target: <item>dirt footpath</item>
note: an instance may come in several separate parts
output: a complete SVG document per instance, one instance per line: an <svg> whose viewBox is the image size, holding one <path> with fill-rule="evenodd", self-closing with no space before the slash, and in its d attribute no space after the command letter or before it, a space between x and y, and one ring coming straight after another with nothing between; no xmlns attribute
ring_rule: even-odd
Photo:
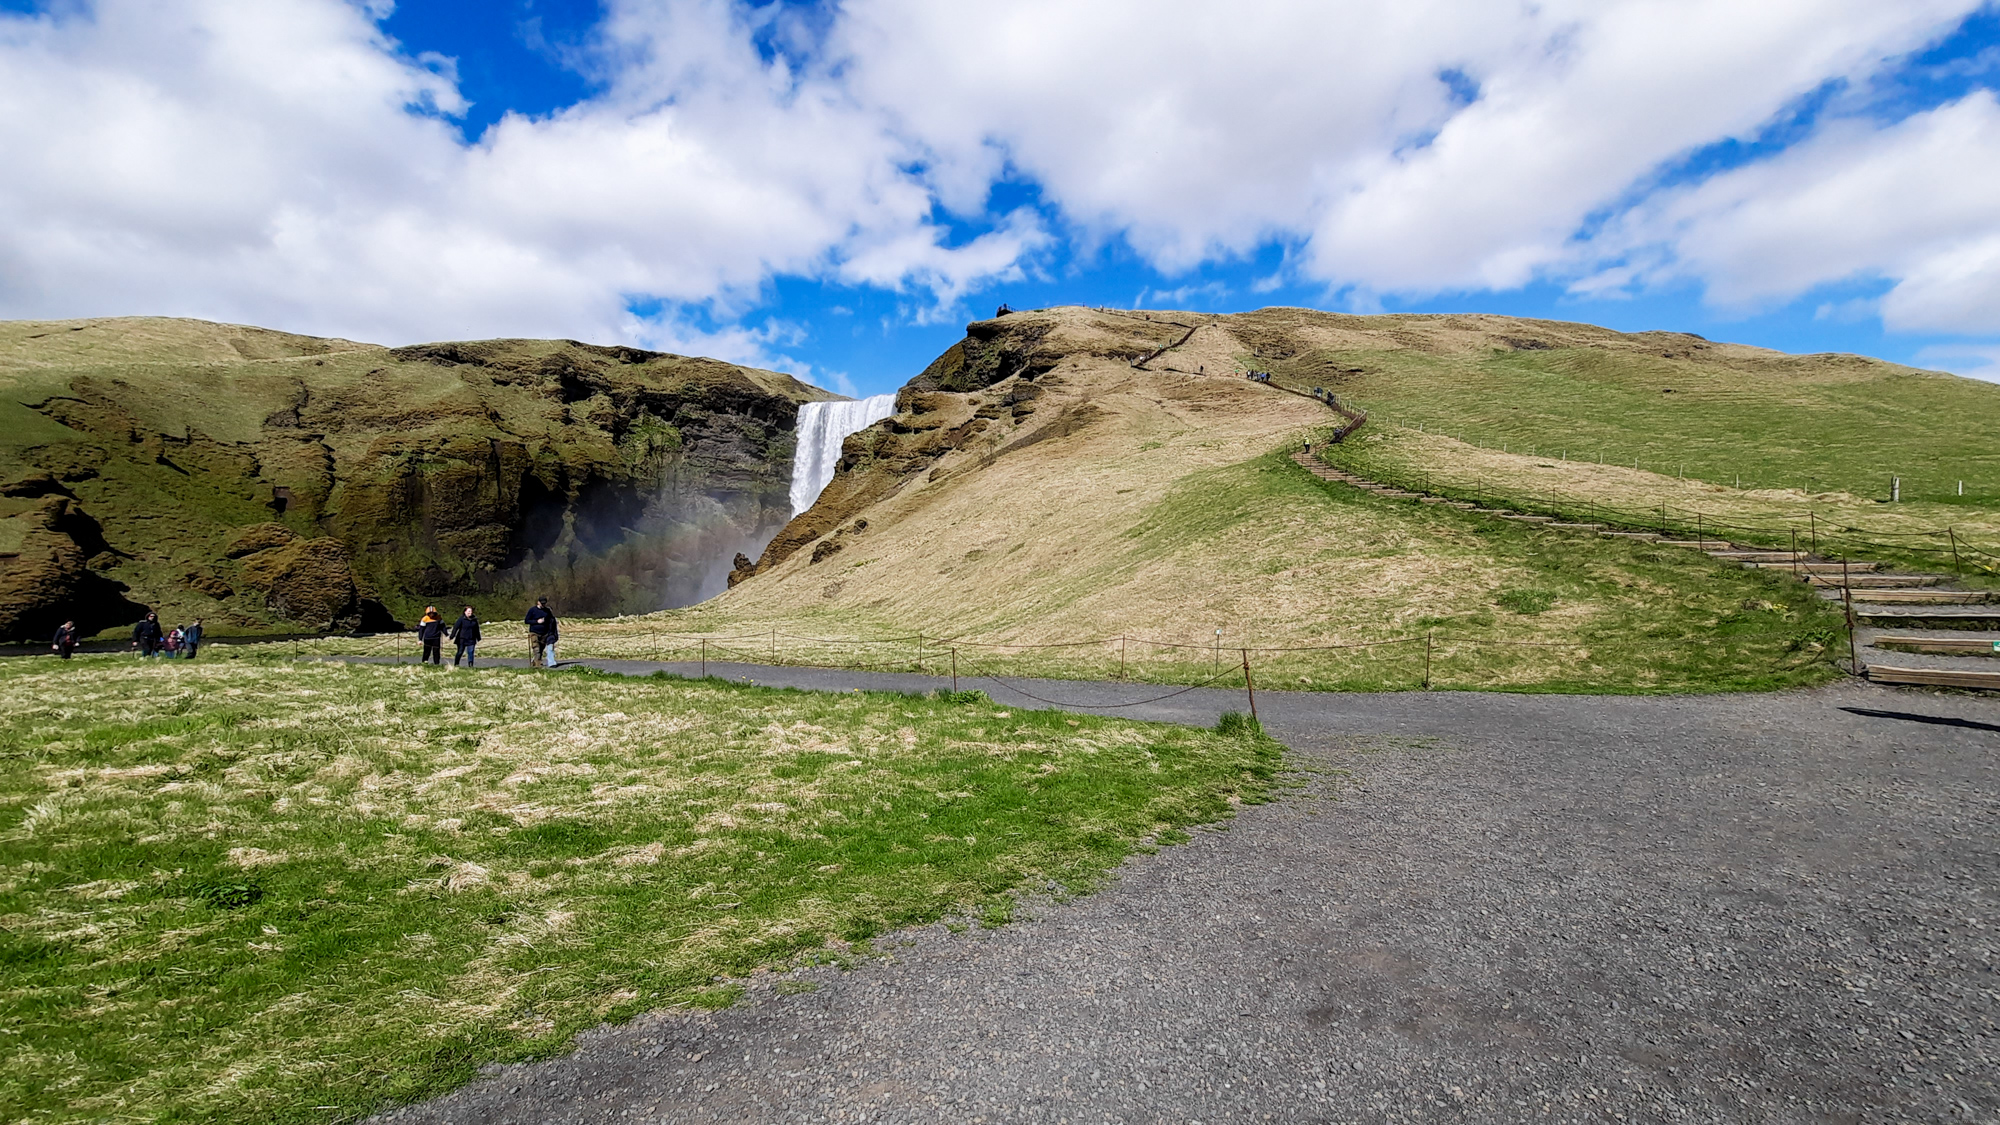
<svg viewBox="0 0 2000 1125"><path fill-rule="evenodd" d="M1659 699L1439 695L1259 697L1268 728L1293 747L1308 784L1191 842L1128 862L1114 886L997 930L930 928L882 942L886 959L757 980L737 1008L710 1014L660 1014L591 1035L570 1058L496 1070L459 1093L388 1116L396 1122L1031 1122L2000 1121L2000 839L2000 702L1848 685L1807 694ZM1207 691L1125 714L1197 720L1241 698ZM1049 685L1071 699L1137 698L1128 686Z"/></svg>

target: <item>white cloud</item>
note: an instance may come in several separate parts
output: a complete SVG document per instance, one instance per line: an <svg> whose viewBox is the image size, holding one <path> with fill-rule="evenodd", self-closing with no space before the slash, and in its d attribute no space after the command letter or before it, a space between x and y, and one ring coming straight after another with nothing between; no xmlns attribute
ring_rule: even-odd
<svg viewBox="0 0 2000 1125"><path fill-rule="evenodd" d="M1638 281L1699 277L1718 303L1751 308L1790 300L1819 284L1854 279L1891 280L1879 313L1891 329L1975 333L2000 331L2000 191L2000 103L1982 91L1883 128L1861 120L1842 121L1772 159L1721 174L1697 186L1663 194L1634 211L1606 240L1606 249L1653 247L1653 262L1632 277Z"/></svg>
<svg viewBox="0 0 2000 1125"><path fill-rule="evenodd" d="M771 366L799 343L791 329L700 329L754 309L773 276L805 276L904 292L904 316L935 320L984 285L1021 278L1063 237L1082 247L1120 237L1168 273L1282 242L1288 276L1327 283L1359 309L1387 294L1506 288L1553 275L1600 296L1691 277L1728 304L1783 301L1831 280L1884 278L1881 314L1893 328L2000 331L1999 109L1984 93L1889 126L1839 114L1792 150L1687 187L1659 188L1660 171L1705 144L1751 136L1828 82L1857 90L1957 24L1979 0L1609 0L1197 3L1187 0L942 4L929 0L855 0L816 10L715 0L611 0L589 60L602 92L553 116L507 116L469 146L446 118L464 109L450 59L409 57L380 33L381 0L98 0L64 16L0 17L0 316L176 312L395 342L452 336L564 335L706 350ZM1033 181L1048 209L988 215L989 190L1005 176ZM951 235L940 210L972 223L973 236Z"/></svg>
<svg viewBox="0 0 2000 1125"><path fill-rule="evenodd" d="M439 115L463 110L447 66L401 57L364 10L337 0L194 0L180 5L101 0L85 13L0 19L0 152L35 155L0 162L0 316L75 315L138 311L208 316L395 342L451 336L570 335L603 339L678 333L671 323L649 331L625 311L632 300L705 303L740 312L774 274L826 274L889 287L916 286L947 302L988 277L1006 277L1045 239L1030 216L960 248L948 247L931 220L932 196L906 169L906 146L833 84L759 59L739 10L719 0L619 4L605 28L605 56L616 64L607 93L547 119L507 116L471 147Z"/></svg>

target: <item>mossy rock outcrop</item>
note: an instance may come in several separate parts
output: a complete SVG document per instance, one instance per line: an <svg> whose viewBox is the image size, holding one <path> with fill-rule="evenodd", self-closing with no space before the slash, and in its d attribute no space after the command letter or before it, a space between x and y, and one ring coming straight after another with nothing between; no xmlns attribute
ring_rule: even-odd
<svg viewBox="0 0 2000 1125"><path fill-rule="evenodd" d="M836 397L783 375L715 361L568 341L500 340L390 348L195 321L123 318L64 322L0 322L0 587L11 592L0 630L11 636L38 634L50 613L113 624L150 605L171 621L202 615L213 632L380 626L431 601L456 600L516 613L520 599L546 594L569 614L640 612L695 601L725 589L736 553L757 552L789 516L789 474L798 404Z"/></svg>

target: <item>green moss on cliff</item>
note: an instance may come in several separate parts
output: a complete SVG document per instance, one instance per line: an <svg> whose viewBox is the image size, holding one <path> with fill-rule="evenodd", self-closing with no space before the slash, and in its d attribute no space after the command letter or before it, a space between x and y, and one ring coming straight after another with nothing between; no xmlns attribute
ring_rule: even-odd
<svg viewBox="0 0 2000 1125"><path fill-rule="evenodd" d="M405 616L428 600L515 603L532 589L565 598L572 612L636 612L685 602L719 590L735 550L752 549L788 518L789 457L797 403L831 396L783 375L707 360L567 341L503 340L390 348L194 321L131 317L93 322L0 322L0 486L43 476L101 528L105 546L88 560L90 573L175 620L204 615L213 631L354 625L371 600ZM270 573L226 556L225 546L245 528L277 522L302 540L335 539L345 552L358 599L324 621L318 609L343 603L336 588L317 598L274 590ZM50 580L30 597L46 611L0 619L0 633L36 632L51 607L84 599L82 589ZM339 585L324 551L313 569ZM0 544L27 539L28 529L10 526Z"/></svg>

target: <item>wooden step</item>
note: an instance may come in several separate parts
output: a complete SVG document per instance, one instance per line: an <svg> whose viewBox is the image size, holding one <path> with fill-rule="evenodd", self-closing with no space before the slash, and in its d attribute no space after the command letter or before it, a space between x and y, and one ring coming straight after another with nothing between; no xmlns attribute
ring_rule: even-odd
<svg viewBox="0 0 2000 1125"><path fill-rule="evenodd" d="M1943 655L1964 655L2000 657L2000 638L1975 637L1961 638L1938 638L1885 635L1876 637L1871 643L1872 647L1895 651Z"/></svg>
<svg viewBox="0 0 2000 1125"><path fill-rule="evenodd" d="M1657 541L1662 538L1658 533L1646 532L1606 531L1600 533L1601 537L1626 539L1645 542Z"/></svg>
<svg viewBox="0 0 2000 1125"><path fill-rule="evenodd" d="M1994 599L1990 592L1931 587L1927 588L1851 588L1847 594L1857 603L1924 605L1982 605L1991 603Z"/></svg>
<svg viewBox="0 0 2000 1125"><path fill-rule="evenodd" d="M2000 608L1989 607L1923 606L1901 607L1857 603L1854 607L1855 620L1860 624L1884 628L1913 628L2000 631Z"/></svg>
<svg viewBox="0 0 2000 1125"><path fill-rule="evenodd" d="M1447 505L1454 508L1462 510L1477 510L1477 505L1471 502L1461 501L1446 501Z"/></svg>
<svg viewBox="0 0 2000 1125"><path fill-rule="evenodd" d="M1757 550L1744 545L1744 548L1730 548L1730 550L1709 550L1717 558L1735 558L1740 562L1789 562L1795 558L1801 562L1811 557L1802 550Z"/></svg>
<svg viewBox="0 0 2000 1125"><path fill-rule="evenodd" d="M1420 496L1420 502L1427 504L1439 504L1447 502L1444 497L1430 495Z"/></svg>
<svg viewBox="0 0 2000 1125"><path fill-rule="evenodd" d="M1866 668L1868 679L1879 683L1962 688L1989 690L2000 690L2000 671L1964 671L1893 667L1870 664Z"/></svg>
<svg viewBox="0 0 2000 1125"><path fill-rule="evenodd" d="M1848 588L1857 589L1876 587L1904 588L1936 585L1950 580L1951 576L1939 574L1916 574L1870 573L1853 574L1844 580L1840 574L1817 574L1807 573L1802 576L1812 585L1816 587L1839 589L1845 584Z"/></svg>
<svg viewBox="0 0 2000 1125"><path fill-rule="evenodd" d="M1499 518L1522 522L1545 523L1553 522L1553 517L1548 516L1506 512L1498 512Z"/></svg>
<svg viewBox="0 0 2000 1125"><path fill-rule="evenodd" d="M1550 522L1547 527L1574 530L1590 530L1594 531L1602 529L1602 525L1593 523L1555 522Z"/></svg>
<svg viewBox="0 0 2000 1125"><path fill-rule="evenodd" d="M1809 556L1806 552L1772 551L1747 549L1711 550L1710 555L1715 558L1744 562L1779 562L1806 561Z"/></svg>
<svg viewBox="0 0 2000 1125"><path fill-rule="evenodd" d="M1838 576L1843 573L1856 574L1872 572L1881 564L1872 561L1843 563L1835 562L1815 561L1811 562L1760 562L1746 564L1754 568L1787 571L1803 575L1816 574Z"/></svg>
<svg viewBox="0 0 2000 1125"><path fill-rule="evenodd" d="M1732 545L1723 541L1707 540L1678 540L1661 537L1654 540L1661 545L1696 549L1705 551L1726 550L1732 549Z"/></svg>

